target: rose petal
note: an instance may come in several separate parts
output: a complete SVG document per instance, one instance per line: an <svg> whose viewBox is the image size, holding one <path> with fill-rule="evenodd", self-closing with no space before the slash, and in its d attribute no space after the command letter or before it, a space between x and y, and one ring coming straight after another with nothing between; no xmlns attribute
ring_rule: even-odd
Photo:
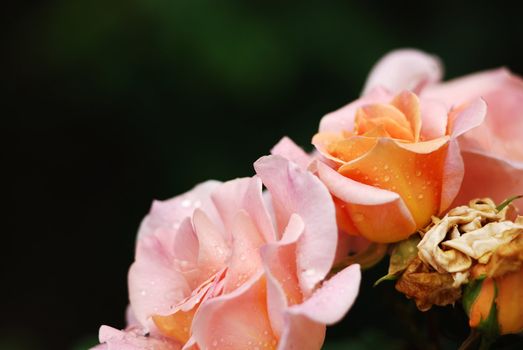
<svg viewBox="0 0 523 350"><path fill-rule="evenodd" d="M442 180L442 185L440 207L439 212L441 213L448 209L459 192L464 176L464 165L459 146L455 140L451 140L449 144L444 162Z"/></svg>
<svg viewBox="0 0 523 350"><path fill-rule="evenodd" d="M170 341L165 338L157 336L144 336L145 333L136 328L132 328L122 331L106 326L101 326L99 332L99 340L102 344L92 349L117 350L140 350L144 349L171 350L178 350L181 348L180 344Z"/></svg>
<svg viewBox="0 0 523 350"><path fill-rule="evenodd" d="M411 213L417 228L424 227L430 220L431 216L439 213L441 194L441 184L443 173L443 166L446 155L447 146L445 142L437 143L438 140L424 143L416 143L417 146L401 147L394 140L382 138L371 151L359 158L340 167L339 173L356 181L398 193ZM360 221L365 225L373 225L368 221L377 221L377 225L382 225L383 221L375 217L370 217ZM427 150L422 149L422 152L431 151L430 153L416 153L417 148L423 148L424 144L430 144L435 141L437 147L429 146ZM409 232L403 232L403 239L414 231ZM393 231L398 232L398 228Z"/></svg>
<svg viewBox="0 0 523 350"><path fill-rule="evenodd" d="M304 350L316 350L321 348L324 342L326 329L325 325L319 324L300 314L293 314L287 313L285 320L285 330L282 335L279 343L278 350L293 350L297 349Z"/></svg>
<svg viewBox="0 0 523 350"><path fill-rule="evenodd" d="M376 103L387 103L394 97L389 92L381 88L377 87L374 89L370 90L363 96L357 100L337 110L326 115L322 118L320 123L319 132L334 132L338 133L342 131L352 132L354 129L354 122L357 109L363 106Z"/></svg>
<svg viewBox="0 0 523 350"><path fill-rule="evenodd" d="M414 137L414 142L418 142L420 137L421 125L420 102L416 95L409 91L403 91L395 97L391 103L392 105L396 107L402 112L409 123L411 130L412 134Z"/></svg>
<svg viewBox="0 0 523 350"><path fill-rule="evenodd" d="M441 80L443 68L438 58L427 54L421 51L409 49L403 49L394 51L386 55L376 63L368 77L364 88L362 94L364 96L377 86L381 86L394 93L398 93L402 90L410 90L417 93L426 85L437 82Z"/></svg>
<svg viewBox="0 0 523 350"><path fill-rule="evenodd" d="M138 240L145 235L152 233L155 229L160 227L169 228L176 230L184 219L191 216L195 208L202 207L206 213L214 219L216 216L216 212L210 200L210 195L221 183L217 181L211 180L195 186L192 190L181 195L165 201L154 201L150 212L141 223L137 238Z"/></svg>
<svg viewBox="0 0 523 350"><path fill-rule="evenodd" d="M373 241L380 242L392 242L406 237L416 230L416 225L413 218L402 199L397 193L366 185L362 183L352 180L341 175L321 162L317 162L316 165L317 174L329 189L331 193L345 203L343 209L345 210L360 234Z"/></svg>
<svg viewBox="0 0 523 350"><path fill-rule="evenodd" d="M254 223L246 211L242 210L237 213L232 227L233 243L231 258L228 264L228 268L225 281L224 291L227 293L237 288L246 281L262 269L261 259L259 249L265 242L264 238L259 233Z"/></svg>
<svg viewBox="0 0 523 350"><path fill-rule="evenodd" d="M329 325L333 324L341 320L352 306L358 294L361 278L360 266L356 264L348 267L335 275L323 284L311 297L300 304L295 305L289 308L289 313L303 315L316 322Z"/></svg>
<svg viewBox="0 0 523 350"><path fill-rule="evenodd" d="M305 224L305 230L298 243L297 261L298 275L302 289L306 294L311 292L315 287L330 271L336 251L337 230L334 204L327 189L320 180L309 172L300 169L298 165L278 156L267 156L259 159L254 165L256 171L272 195L277 222L281 232L293 213L299 215Z"/></svg>
<svg viewBox="0 0 523 350"><path fill-rule="evenodd" d="M464 180L458 195L454 202L453 206L465 204L471 199L489 197L493 199L496 203L500 203L505 199L515 195L523 193L523 165L514 164L501 159L494 158L487 155L467 152L463 152L465 171ZM523 213L523 200L514 201L514 205Z"/></svg>
<svg viewBox="0 0 523 350"><path fill-rule="evenodd" d="M448 117L448 112L449 110L443 102L438 101L426 98L421 98L421 115L422 119L421 126L421 140L429 140L439 138L446 134Z"/></svg>
<svg viewBox="0 0 523 350"><path fill-rule="evenodd" d="M267 240L274 240L274 230L267 210L264 204L262 196L262 185L259 178L255 177L252 178L245 178L228 181L215 190L212 195L212 199L217 208L218 212L224 223L227 236L227 240L230 240L230 232L233 226L233 222L239 210L246 210Z"/></svg>
<svg viewBox="0 0 523 350"><path fill-rule="evenodd" d="M466 105L459 108L456 112L449 115L449 123L448 127L450 135L455 138L478 126L482 124L486 115L487 111L487 106L484 100L480 99L477 99Z"/></svg>
<svg viewBox="0 0 523 350"><path fill-rule="evenodd" d="M159 240L153 235L147 235L138 241L137 250L141 252L139 256L129 269L128 282L130 304L138 322L144 327L150 328L150 317L153 315L168 315L172 307L189 295L191 290L185 277L175 269L173 258L166 250Z"/></svg>
<svg viewBox="0 0 523 350"><path fill-rule="evenodd" d="M277 340L272 331L268 316L266 304L266 283L262 273L260 273L235 291L209 300L201 306L193 321L193 336L201 350L215 348L237 350L246 349L256 346L275 349Z"/></svg>
<svg viewBox="0 0 523 350"><path fill-rule="evenodd" d="M281 156L297 164L303 169L307 169L308 166L312 159L304 150L293 142L290 138L285 136L271 149L271 154Z"/></svg>
<svg viewBox="0 0 523 350"><path fill-rule="evenodd" d="M304 223L296 214L292 215L284 234L284 238L280 241L269 244L261 248L261 254L265 270L265 274L267 279L267 304L270 322L273 330L276 336L279 338L284 330L286 308L289 304L293 305L302 301L302 295L297 276L296 257L297 241L303 232L304 228Z"/></svg>

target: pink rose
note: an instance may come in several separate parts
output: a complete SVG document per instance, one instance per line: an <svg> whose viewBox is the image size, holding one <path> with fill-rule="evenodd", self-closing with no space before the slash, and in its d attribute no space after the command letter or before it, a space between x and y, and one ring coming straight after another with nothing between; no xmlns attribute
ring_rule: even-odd
<svg viewBox="0 0 523 350"><path fill-rule="evenodd" d="M127 331L118 331L103 325L100 331L100 347L137 349L146 344L162 349L244 349L256 347L274 349L320 349L325 335L325 325L339 321L353 304L359 288L360 270L359 265L352 265L325 281L332 267L337 249L337 230L334 205L327 189L315 176L281 157L267 156L259 159L254 165L258 176L221 183L212 181L201 184L185 194L163 202L155 202L140 228L137 241L135 261L129 271L130 323ZM262 182L268 190L262 194Z"/></svg>
<svg viewBox="0 0 523 350"><path fill-rule="evenodd" d="M433 99L445 104L447 108L454 108L463 104L470 103L480 97L487 102L487 118L479 127L469 130L458 138L465 166L465 175L462 186L454 205L465 204L472 198L483 197L491 197L498 202L514 195L523 193L523 80L504 68L481 72L443 83L439 82L442 76L442 69L437 59L420 51L410 50L399 50L388 54L377 63L369 77L364 92L368 91L377 86L383 86L395 93L407 88L413 89L420 93L421 98ZM514 202L523 212L523 201Z"/></svg>

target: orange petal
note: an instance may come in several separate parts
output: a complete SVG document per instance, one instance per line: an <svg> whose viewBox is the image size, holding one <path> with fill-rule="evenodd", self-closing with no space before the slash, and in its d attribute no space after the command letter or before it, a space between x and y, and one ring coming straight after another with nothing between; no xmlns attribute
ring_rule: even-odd
<svg viewBox="0 0 523 350"><path fill-rule="evenodd" d="M186 312L182 311L179 311L171 315L165 316L159 316L157 315L152 317L155 324L163 335L176 340L183 344L184 344L189 340L190 336L190 331L193 318L198 306Z"/></svg>
<svg viewBox="0 0 523 350"><path fill-rule="evenodd" d="M481 289L472 306L470 312L469 319L469 323L470 327L474 328L478 326L481 321L487 319L494 301L495 288L493 279L487 278L482 283Z"/></svg>
<svg viewBox="0 0 523 350"><path fill-rule="evenodd" d="M371 138L365 137L355 136L348 139L341 140L330 144L328 147L328 151L330 155L345 162L348 162L357 158L368 152L377 142L377 138Z"/></svg>
<svg viewBox="0 0 523 350"><path fill-rule="evenodd" d="M496 300L498 307L498 319L501 329L501 334L508 334L517 333L523 330L523 309L522 305L523 299L523 268L518 271L507 274L500 278L496 278L496 282L498 287L498 294Z"/></svg>
<svg viewBox="0 0 523 350"><path fill-rule="evenodd" d="M379 140L375 147L362 157L346 164L338 169L339 173L356 181L376 187L398 193L406 204L415 221L417 228L424 227L430 220L431 216L439 212L444 161L446 156L447 144L430 153L424 154L413 152L398 146L395 141L383 138ZM376 218L369 218L370 221Z"/></svg>
<svg viewBox="0 0 523 350"><path fill-rule="evenodd" d="M421 126L421 118L420 105L418 97L413 93L409 91L403 91L392 100L391 104L397 108L402 112L409 123L411 128L412 133L414 137L414 142L418 142L420 136Z"/></svg>
<svg viewBox="0 0 523 350"><path fill-rule="evenodd" d="M316 173L332 194L345 204L337 209L344 212L347 219L346 223L354 226L357 232L372 241L386 243L395 242L406 238L415 231L416 226L411 214L398 194L393 192L366 185L343 176L323 163L316 161Z"/></svg>
<svg viewBox="0 0 523 350"><path fill-rule="evenodd" d="M355 122L355 129L357 134L361 135L373 129L378 125L380 125L386 130L389 135L394 138L412 141L414 140L414 136L412 132L410 124L403 113L394 106L386 104L374 104L372 105L364 106L356 111Z"/></svg>

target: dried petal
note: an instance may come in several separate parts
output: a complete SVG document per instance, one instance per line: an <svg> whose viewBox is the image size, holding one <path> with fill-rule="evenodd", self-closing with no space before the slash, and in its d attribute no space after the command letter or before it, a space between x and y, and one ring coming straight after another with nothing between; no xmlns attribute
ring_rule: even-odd
<svg viewBox="0 0 523 350"><path fill-rule="evenodd" d="M461 288L453 286L454 280L451 274L447 273L440 273L436 271L431 271L430 267L425 264L418 256L410 264L396 284L396 289L404 294L409 298L413 298L419 310L423 311L427 311L434 305L444 306L452 304L461 297Z"/></svg>

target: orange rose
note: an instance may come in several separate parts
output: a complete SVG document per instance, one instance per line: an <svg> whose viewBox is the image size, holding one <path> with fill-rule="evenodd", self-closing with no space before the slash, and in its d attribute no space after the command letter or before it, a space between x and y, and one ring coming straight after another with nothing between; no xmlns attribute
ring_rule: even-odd
<svg viewBox="0 0 523 350"><path fill-rule="evenodd" d="M324 162L317 163L316 172L332 193L337 204L339 223L342 229L352 234L361 235L372 241L386 243L399 241L428 224L432 215L437 215L449 207L459 190L463 176L463 164L456 138L471 128L481 124L486 113L486 105L480 98L467 105L449 111L437 101L421 100L413 92L404 91L395 96L380 88L375 88L360 99L324 117L321 122L319 133L314 136L313 143L324 158Z"/></svg>

